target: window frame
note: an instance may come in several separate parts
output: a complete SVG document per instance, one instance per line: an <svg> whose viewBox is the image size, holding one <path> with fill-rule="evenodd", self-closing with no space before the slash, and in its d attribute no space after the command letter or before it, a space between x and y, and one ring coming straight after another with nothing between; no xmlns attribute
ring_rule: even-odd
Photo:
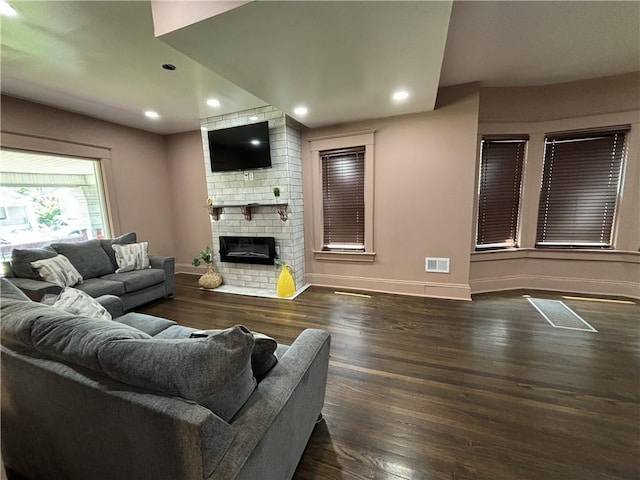
<svg viewBox="0 0 640 480"><path fill-rule="evenodd" d="M372 263L375 259L373 236L374 228L373 222L374 216L374 160L375 150L374 139L375 130L364 131L309 139L311 150L313 185L313 252L315 260L323 260ZM346 251L324 250L324 235L322 169L321 151L358 147L365 146L364 197L365 212L364 233L364 251Z"/></svg>
<svg viewBox="0 0 640 480"><path fill-rule="evenodd" d="M108 232L116 232L121 231L121 225L117 200L112 193L115 183L111 165L112 153L110 148L96 145L89 145L48 138L38 137L18 133L0 132L0 144L5 148L49 155L58 155L98 160L102 182L102 200L108 227Z"/></svg>
<svg viewBox="0 0 640 480"><path fill-rule="evenodd" d="M523 207L523 196L527 163L527 159L529 135L483 135L481 139L478 166L477 199L474 249L477 252L496 250L515 249L520 248L521 242L521 214ZM517 143L522 145L522 151L518 153L522 158L514 158L514 161L519 161L519 166L515 169L519 171L519 179L517 189L517 207L514 220L512 217L511 224L515 223L515 227L513 230L513 242L484 243L480 244L478 243L481 232L480 224L481 220L483 192L482 193L483 181L483 170L485 155L485 144L488 142L499 143ZM494 188L499 185L495 182ZM511 210L515 207L512 203Z"/></svg>
<svg viewBox="0 0 640 480"><path fill-rule="evenodd" d="M536 249L549 249L572 250L580 249L615 250L615 243L620 196L624 181L628 149L630 125L621 125L586 130L546 133L544 140L544 152L540 182L540 186L534 245ZM542 224L548 223L541 220L545 210L545 183L550 183L547 174L549 149L553 142L564 143L579 142L619 134L623 136L620 147L619 168L612 213L610 219L611 225L607 242L577 241L573 242L554 240L543 237L540 231ZM568 207L563 204L554 206L557 210L561 210ZM598 190L604 190L605 186L597 185ZM596 195L602 195L602 191L598 191ZM561 182L556 180L556 187ZM550 200L546 200L547 205ZM603 161L607 161L606 157Z"/></svg>
<svg viewBox="0 0 640 480"><path fill-rule="evenodd" d="M83 193L76 192L73 197L79 196L84 198L86 209L83 215L90 224L85 224L88 238L101 238L101 236L111 236L111 225L109 211L106 199L106 182L104 176L104 169L100 158L82 157L66 154L37 151L30 149L6 147L3 144L0 153L5 161L13 161L12 165L24 158L37 162L45 162L32 164L24 170L16 170L12 169L8 172L3 172L3 181L2 186L11 189L22 187L36 190L43 189L82 189ZM76 171L73 166L69 172L69 162L78 165L83 164L82 169L88 168L92 173ZM67 173L53 173L50 169L51 165L55 167L56 172L61 169ZM71 177L77 182L56 180L62 176L67 180ZM44 176L46 181L42 183L37 182L42 179L39 175ZM90 177L89 184L82 180L85 177ZM93 223L96 217L101 219L101 223ZM7 219L7 211L0 221ZM44 168L48 173L42 173L39 168ZM87 198L86 188L91 190ZM54 237L52 241L58 240ZM72 228L73 224L67 227Z"/></svg>

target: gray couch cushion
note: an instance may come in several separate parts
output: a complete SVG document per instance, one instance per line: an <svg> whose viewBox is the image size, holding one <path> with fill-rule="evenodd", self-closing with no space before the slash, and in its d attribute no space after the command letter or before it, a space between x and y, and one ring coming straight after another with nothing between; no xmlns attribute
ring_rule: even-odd
<svg viewBox="0 0 640 480"><path fill-rule="evenodd" d="M2 301L9 300L18 300L27 302L31 300L21 291L21 290L8 280L4 278L0 278L0 293Z"/></svg>
<svg viewBox="0 0 640 480"><path fill-rule="evenodd" d="M85 280L102 276L114 272L113 266L108 256L101 245L100 240L94 239L78 243L53 243L51 246L55 251L67 257Z"/></svg>
<svg viewBox="0 0 640 480"><path fill-rule="evenodd" d="M278 360L276 353L278 345L276 340L264 334L256 332L251 332L254 337L254 345L251 356L251 364L254 377L259 381L274 367ZM222 330L204 330L188 329L192 332L189 334L190 338L203 338L221 331ZM187 333L187 330L183 330L181 334ZM184 329L188 327L180 327Z"/></svg>
<svg viewBox="0 0 640 480"><path fill-rule="evenodd" d="M38 271L31 266L31 262L54 257L58 254L56 251L49 247L44 248L20 249L13 249L11 256L11 266L15 275L21 278L41 279Z"/></svg>
<svg viewBox="0 0 640 480"><path fill-rule="evenodd" d="M118 267L115 256L115 252L112 246L113 244L120 245L132 244L137 242L137 236L135 232L130 232L114 238L108 239L104 239L100 241L102 247L109 257L113 267L114 272Z"/></svg>
<svg viewBox="0 0 640 480"><path fill-rule="evenodd" d="M176 324L176 322L174 321L145 314L139 313L131 312L115 319L115 321L128 325L144 332L149 335L154 336Z"/></svg>
<svg viewBox="0 0 640 480"><path fill-rule="evenodd" d="M127 325L105 320L97 320L77 316L60 309L31 301L6 280L1 279L1 292L0 313L3 319L0 323L2 342L17 343L51 357L101 371L101 367L97 361L97 348L104 342L112 339L131 338L139 339L150 338L147 334Z"/></svg>
<svg viewBox="0 0 640 480"><path fill-rule="evenodd" d="M76 318L71 314L63 311L46 305L33 302L13 299L7 299L3 297L0 307L2 319L0 323L1 338L3 344L18 344L33 349L32 329L35 324L42 319L51 318L59 319Z"/></svg>
<svg viewBox="0 0 640 480"><path fill-rule="evenodd" d="M113 378L122 382L194 401L208 408L224 420L229 421L250 396L256 384L251 369L250 357L253 346L253 336L243 327L237 326L205 338L197 339L160 340L121 340L108 342L100 348L99 359L104 371Z"/></svg>
<svg viewBox="0 0 640 480"><path fill-rule="evenodd" d="M146 269L144 270L136 270L119 273L114 273L100 277L105 280L121 282L124 286L125 293L128 293L141 290L150 286L162 283L166 280L166 274L164 270L160 269Z"/></svg>
<svg viewBox="0 0 640 480"><path fill-rule="evenodd" d="M126 339L135 339L142 341L152 338L150 336L132 327L107 320L90 319L86 317L73 316L64 318L48 315L33 323L31 330L31 335L34 348L44 355L101 372L102 368L98 358L100 347L111 342ZM51 307L46 307L55 310L61 310Z"/></svg>
<svg viewBox="0 0 640 480"><path fill-rule="evenodd" d="M197 329L180 325L174 325L162 331L155 336L156 339L181 339L190 338L191 334L198 331Z"/></svg>
<svg viewBox="0 0 640 480"><path fill-rule="evenodd" d="M95 298L102 295L114 295L119 296L125 293L124 283L118 281L106 280L103 278L91 278L86 280L81 284L76 285L75 288L81 290Z"/></svg>

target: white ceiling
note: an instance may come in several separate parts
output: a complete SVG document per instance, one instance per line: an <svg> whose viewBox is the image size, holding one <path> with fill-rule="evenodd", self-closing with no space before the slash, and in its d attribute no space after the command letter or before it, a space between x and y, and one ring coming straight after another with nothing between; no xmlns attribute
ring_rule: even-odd
<svg viewBox="0 0 640 480"><path fill-rule="evenodd" d="M452 2L318 2L255 2L155 39L150 4L146 1L117 2L85 1L10 1L20 16L1 18L1 92L160 134L198 129L200 118L272 104L311 127L432 109L437 87L477 81L486 86L538 85L640 71L640 2ZM390 102L391 89L405 88L413 94L404 104ZM304 119L291 110L300 103L310 108ZM162 118L154 120L142 116L146 109L158 110ZM208 98L217 98L222 105L215 109L204 104ZM171 72L161 69L163 63L174 63L178 70Z"/></svg>

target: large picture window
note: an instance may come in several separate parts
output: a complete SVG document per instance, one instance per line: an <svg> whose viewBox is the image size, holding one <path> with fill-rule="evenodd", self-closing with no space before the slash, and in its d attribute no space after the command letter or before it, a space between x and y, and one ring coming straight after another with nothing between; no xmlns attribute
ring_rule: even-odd
<svg viewBox="0 0 640 480"><path fill-rule="evenodd" d="M569 133L548 135L545 141L545 156L538 215L536 247L579 248L610 248L612 244L613 227L623 165L627 127L621 127L602 131L579 133Z"/></svg>
<svg viewBox="0 0 640 480"><path fill-rule="evenodd" d="M100 238L109 234L99 161L95 160L3 149L1 153L0 172L0 252L4 258L10 255L12 249L38 247L57 241L77 242L92 238Z"/></svg>
<svg viewBox="0 0 640 480"><path fill-rule="evenodd" d="M476 250L517 247L518 241L518 225L522 178L527 138L495 139L484 138L481 143L481 158L478 188L478 206Z"/></svg>

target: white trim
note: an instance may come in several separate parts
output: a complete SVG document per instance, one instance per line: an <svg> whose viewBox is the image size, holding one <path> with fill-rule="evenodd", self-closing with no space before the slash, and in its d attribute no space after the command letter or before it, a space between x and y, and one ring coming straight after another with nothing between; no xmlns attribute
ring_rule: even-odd
<svg viewBox="0 0 640 480"><path fill-rule="evenodd" d="M361 146L365 146L364 189L365 215L364 228L364 245L366 253L371 254L374 250L373 234L374 230L374 183L375 161L375 130L370 130L359 132L347 133L309 139L311 151L312 169L312 191L313 231L312 244L315 251L322 251L324 239L323 224L323 201L322 190L321 151Z"/></svg>
<svg viewBox="0 0 640 480"><path fill-rule="evenodd" d="M335 251L313 250L314 260L319 261L351 262L368 263L373 263L375 260L376 252L363 252Z"/></svg>
<svg viewBox="0 0 640 480"><path fill-rule="evenodd" d="M626 281L576 278L568 277L556 277L537 275L512 275L474 280L470 280L471 291L472 295L477 294L491 292L524 289L554 291L594 295L617 296L640 299L640 283Z"/></svg>
<svg viewBox="0 0 640 480"><path fill-rule="evenodd" d="M392 279L375 278L324 274L306 273L304 283L312 285L332 288L385 293L414 296L460 300L471 300L471 292L469 284L457 284L430 282L412 281Z"/></svg>

